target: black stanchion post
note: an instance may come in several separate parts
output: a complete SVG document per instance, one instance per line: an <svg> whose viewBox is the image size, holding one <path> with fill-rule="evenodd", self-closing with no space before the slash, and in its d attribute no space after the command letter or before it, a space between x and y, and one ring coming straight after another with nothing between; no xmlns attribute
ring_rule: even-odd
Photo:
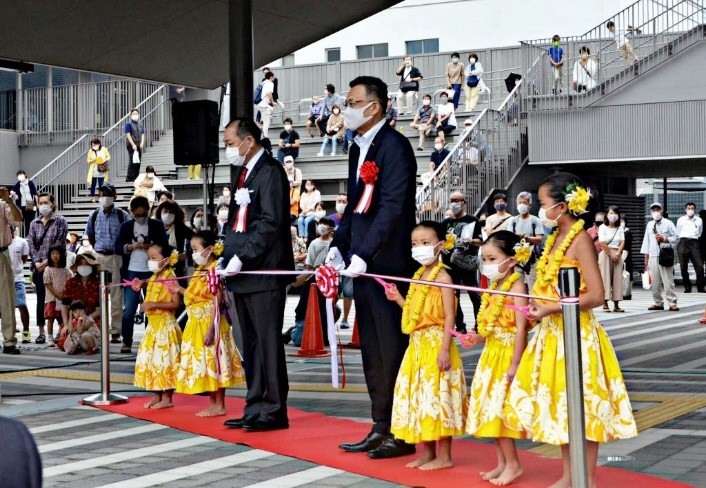
<svg viewBox="0 0 706 488"><path fill-rule="evenodd" d="M564 344L564 351L566 375L570 457L571 465L571 487L576 488L588 488L585 430L584 416L582 363L580 339L580 315L579 298L580 276L577 267L564 267L560 269L559 282L563 320Z"/></svg>
<svg viewBox="0 0 706 488"><path fill-rule="evenodd" d="M127 398L110 392L110 375L109 352L109 344L110 332L108 324L109 318L109 290L106 286L111 280L109 271L103 270L100 273L100 298L101 332L101 392L90 396L82 400L83 405L111 405L129 402Z"/></svg>

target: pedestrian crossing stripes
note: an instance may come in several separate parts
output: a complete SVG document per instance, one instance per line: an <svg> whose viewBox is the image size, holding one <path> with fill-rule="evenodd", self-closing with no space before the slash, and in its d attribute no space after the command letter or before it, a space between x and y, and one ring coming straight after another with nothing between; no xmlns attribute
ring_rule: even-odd
<svg viewBox="0 0 706 488"><path fill-rule="evenodd" d="M80 437L43 445L39 445L39 453L42 454L86 445L111 440L118 438L131 436L139 434L149 433L164 429L167 427L157 424L148 424L142 426L118 431L92 435L85 437Z"/></svg>

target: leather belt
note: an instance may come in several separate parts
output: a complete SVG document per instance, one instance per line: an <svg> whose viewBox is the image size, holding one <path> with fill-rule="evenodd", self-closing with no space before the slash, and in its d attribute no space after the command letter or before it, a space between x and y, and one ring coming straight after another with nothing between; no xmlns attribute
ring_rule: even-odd
<svg viewBox="0 0 706 488"><path fill-rule="evenodd" d="M110 256L115 255L115 252L113 251L96 251L97 254L100 254L106 256Z"/></svg>

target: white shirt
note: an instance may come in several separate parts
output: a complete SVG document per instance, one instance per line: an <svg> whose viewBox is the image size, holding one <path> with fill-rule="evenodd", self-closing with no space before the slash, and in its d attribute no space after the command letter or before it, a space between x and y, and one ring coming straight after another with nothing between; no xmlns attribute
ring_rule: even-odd
<svg viewBox="0 0 706 488"><path fill-rule="evenodd" d="M24 281L23 272L24 264L22 258L24 256L29 256L29 247L26 239L16 236L15 236L9 246L8 252L9 250L14 277L14 282L20 282Z"/></svg>
<svg viewBox="0 0 706 488"><path fill-rule="evenodd" d="M437 110L439 118L440 119L449 114L451 115L446 120L447 124L452 126L457 127L457 123L455 115L453 103L449 102L442 104L438 105L438 109Z"/></svg>
<svg viewBox="0 0 706 488"><path fill-rule="evenodd" d="M261 148L247 163L245 166L248 172L246 176L246 180L248 179L247 178L251 173L253 169L264 153L265 152L264 148Z"/></svg>
<svg viewBox="0 0 706 488"><path fill-rule="evenodd" d="M27 201L32 201L31 193L28 180L24 180L26 181L20 183L20 201L19 205L25 207Z"/></svg>
<svg viewBox="0 0 706 488"><path fill-rule="evenodd" d="M617 48L621 48L623 46L628 43L627 35L625 30L619 29L616 28L614 32L611 33L616 43L617 47Z"/></svg>
<svg viewBox="0 0 706 488"><path fill-rule="evenodd" d="M599 242L607 244L610 249L618 249L621 243L625 240L624 231L623 227L619 225L615 228L609 227L605 224L599 225L598 234L598 238Z"/></svg>
<svg viewBox="0 0 706 488"><path fill-rule="evenodd" d="M269 80L262 81L261 102L257 105L260 107L271 107L270 102L268 95L273 94L274 90L274 83Z"/></svg>
<svg viewBox="0 0 706 488"><path fill-rule="evenodd" d="M645 254L651 257L658 257L661 245L671 246L674 247L678 243L678 238L676 235L676 229L673 223L669 220L663 217L662 217L659 222L654 221L648 222L646 228L640 253ZM658 233L666 235L668 237L669 243L657 243L655 235L655 226Z"/></svg>
<svg viewBox="0 0 706 488"><path fill-rule="evenodd" d="M573 76L573 80L579 85L584 85L588 90L593 89L596 85L598 66L595 60L589 59L584 67L578 60L574 65Z"/></svg>
<svg viewBox="0 0 706 488"><path fill-rule="evenodd" d="M148 257L147 250L137 249L130 252L130 259L128 267L129 271L144 272L150 271L147 265ZM148 224L138 224L136 221L134 225L133 235L136 242L140 242L143 240L138 236L144 236L143 239L147 240L148 232Z"/></svg>
<svg viewBox="0 0 706 488"><path fill-rule="evenodd" d="M356 175L358 180L360 176L360 168L365 161L367 156L367 153L374 138L386 122L384 118L371 128L364 134L355 136L354 141L360 148L360 152Z"/></svg>
<svg viewBox="0 0 706 488"><path fill-rule="evenodd" d="M676 229L677 236L680 238L691 239L698 239L701 237L703 230L703 223L701 218L695 215L691 218L685 215L683 215L678 219Z"/></svg>

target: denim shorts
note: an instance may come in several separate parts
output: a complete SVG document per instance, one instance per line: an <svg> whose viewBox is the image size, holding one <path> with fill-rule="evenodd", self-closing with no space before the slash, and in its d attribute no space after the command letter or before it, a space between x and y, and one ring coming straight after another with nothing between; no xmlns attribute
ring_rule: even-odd
<svg viewBox="0 0 706 488"><path fill-rule="evenodd" d="M16 281L14 284L15 290L15 307L26 306L26 295L25 286L24 282L20 281L20 282Z"/></svg>
<svg viewBox="0 0 706 488"><path fill-rule="evenodd" d="M353 278L344 276L341 276L340 281L340 291L343 298L353 298Z"/></svg>

